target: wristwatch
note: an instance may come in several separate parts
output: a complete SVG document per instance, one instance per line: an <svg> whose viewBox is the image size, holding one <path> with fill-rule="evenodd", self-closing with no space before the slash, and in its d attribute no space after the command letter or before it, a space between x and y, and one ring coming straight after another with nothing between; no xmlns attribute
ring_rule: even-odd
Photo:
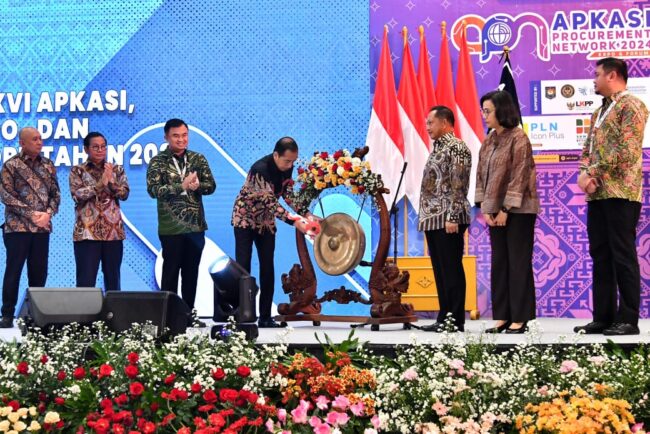
<svg viewBox="0 0 650 434"><path fill-rule="evenodd" d="M507 214L508 214L510 210L504 206L502 208L501 206L501 211Z"/></svg>

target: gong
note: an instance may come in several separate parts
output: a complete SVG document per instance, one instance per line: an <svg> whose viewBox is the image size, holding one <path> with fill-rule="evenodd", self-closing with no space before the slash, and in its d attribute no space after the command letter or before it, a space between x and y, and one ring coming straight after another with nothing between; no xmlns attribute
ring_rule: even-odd
<svg viewBox="0 0 650 434"><path fill-rule="evenodd" d="M341 275L350 272L361 262L365 249L365 233L359 224L347 214L341 213L334 213L321 221L321 231L316 237L314 243L314 256L317 263L323 272L329 275Z"/></svg>

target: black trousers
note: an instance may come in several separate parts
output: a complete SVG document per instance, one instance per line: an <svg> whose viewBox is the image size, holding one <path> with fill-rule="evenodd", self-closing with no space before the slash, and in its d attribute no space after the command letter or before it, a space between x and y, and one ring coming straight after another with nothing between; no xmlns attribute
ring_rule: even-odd
<svg viewBox="0 0 650 434"><path fill-rule="evenodd" d="M610 323L618 322L638 324L640 301L640 271L636 248L636 227L640 217L641 203L622 199L607 199L601 200L589 201L587 205L587 229L590 246L589 250L593 263L593 284L592 288L593 306L593 317L595 321ZM619 296L617 309L617 292Z"/></svg>
<svg viewBox="0 0 650 434"><path fill-rule="evenodd" d="M490 227L491 255L491 295L493 315L494 320L506 320L519 323L531 320L536 317L536 303L532 261L536 214L520 214L512 213L508 216L506 226L500 227Z"/></svg>
<svg viewBox="0 0 650 434"><path fill-rule="evenodd" d="M234 230L236 245L236 260L247 272L251 273L252 246L255 244L258 256L260 269L259 274L260 298L259 305L260 319L265 320L270 318L274 292L275 277L274 268L275 234L267 231L262 234L252 229L244 229L235 227Z"/></svg>
<svg viewBox="0 0 650 434"><path fill-rule="evenodd" d="M87 240L73 242L76 267L76 283L77 287L94 287L96 283L99 266L101 261L104 282L104 287L105 291L117 291L121 290L120 268L123 256L123 244L122 240L105 241Z"/></svg>
<svg viewBox="0 0 650 434"><path fill-rule="evenodd" d="M437 322L444 322L447 316L451 315L456 326L464 325L465 319L466 279L462 263L462 259L464 251L464 234L469 225L459 225L459 233L447 234L444 229L425 231L425 234L429 249L432 266L434 273L440 307Z"/></svg>
<svg viewBox="0 0 650 434"><path fill-rule="evenodd" d="M178 279L180 270L182 280L181 287L181 296L190 309L194 308L200 260L205 243L204 231L174 235L159 235L162 247L163 266L162 267L161 290L178 293Z"/></svg>
<svg viewBox="0 0 650 434"><path fill-rule="evenodd" d="M28 287L44 287L46 283L48 266L49 244L49 233L10 232L12 233L3 233L3 238L6 249L6 266L3 281L2 307L1 311L3 317L13 318L18 297L20 277L26 260L27 263Z"/></svg>

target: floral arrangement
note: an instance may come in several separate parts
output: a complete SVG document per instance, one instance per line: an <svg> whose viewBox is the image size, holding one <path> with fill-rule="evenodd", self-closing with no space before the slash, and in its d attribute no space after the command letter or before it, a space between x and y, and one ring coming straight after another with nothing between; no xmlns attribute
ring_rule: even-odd
<svg viewBox="0 0 650 434"><path fill-rule="evenodd" d="M381 177L371 171L370 163L352 155L348 150L343 149L330 154L326 152L317 152L310 159L298 167L297 185L292 202L302 209L307 209L311 203L325 189L340 186L345 186L349 188L351 193L356 195L363 194L373 194L383 187Z"/></svg>
<svg viewBox="0 0 650 434"><path fill-rule="evenodd" d="M325 353L325 363L320 362L317 358L298 353L293 356L287 364L280 363L271 365L271 374L277 378L281 385L282 403L288 407L278 411L277 421L269 420L267 427L270 432L302 432L331 433L335 430L340 433L353 433L376 434L380 424L379 419L375 412L374 402L369 396L369 392L376 386L376 380L372 371L355 367L347 353L339 351Z"/></svg>
<svg viewBox="0 0 650 434"><path fill-rule="evenodd" d="M308 353L289 354L284 340L292 329L283 330L278 344L259 346L245 340L244 334L235 332L226 343L188 332L161 344L144 332L145 326L117 335L98 324L93 331L69 326L49 337L30 332L20 343L0 341L0 433L170 433L193 434L218 433L327 433L331 434L422 433L581 432L573 423L578 420L583 427L603 425L603 431L643 433L650 422L650 354L644 345L629 355L614 347L565 345L561 346L535 346L534 322L528 342L507 351L496 351L488 335L445 334L443 344L414 341L396 348L394 358L378 357L352 336L338 345L328 341L319 359Z"/></svg>
<svg viewBox="0 0 650 434"><path fill-rule="evenodd" d="M632 432L645 433L641 428L642 424L634 425L634 416L629 412L630 405L627 401L598 396L609 389L600 385L595 385L594 389L596 396L591 395L579 387L572 391L561 391L556 398L536 404L528 403L523 414L516 417L516 427L520 432L530 434L547 432L552 433L582 434L608 432L617 433L628 433Z"/></svg>

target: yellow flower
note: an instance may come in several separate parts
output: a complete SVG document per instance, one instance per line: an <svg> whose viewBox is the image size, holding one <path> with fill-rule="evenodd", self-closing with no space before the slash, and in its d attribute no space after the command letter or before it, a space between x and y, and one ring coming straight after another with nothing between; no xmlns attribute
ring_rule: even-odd
<svg viewBox="0 0 650 434"><path fill-rule="evenodd" d="M4 421L0 421L0 432L4 432L8 431L10 426L10 422L7 420L2 420Z"/></svg>
<svg viewBox="0 0 650 434"><path fill-rule="evenodd" d="M44 422L50 424L54 424L60 421L60 417L58 413L56 412L48 412L45 417Z"/></svg>
<svg viewBox="0 0 650 434"><path fill-rule="evenodd" d="M17 422L19 420L20 416L17 412L13 412L9 414L8 413L7 418L8 420L13 423Z"/></svg>
<svg viewBox="0 0 650 434"><path fill-rule="evenodd" d="M13 427L16 431L20 432L25 430L27 427L27 426L24 422L20 421L14 423Z"/></svg>
<svg viewBox="0 0 650 434"><path fill-rule="evenodd" d="M32 421L28 429L30 431L35 432L41 430L41 425L36 421Z"/></svg>

